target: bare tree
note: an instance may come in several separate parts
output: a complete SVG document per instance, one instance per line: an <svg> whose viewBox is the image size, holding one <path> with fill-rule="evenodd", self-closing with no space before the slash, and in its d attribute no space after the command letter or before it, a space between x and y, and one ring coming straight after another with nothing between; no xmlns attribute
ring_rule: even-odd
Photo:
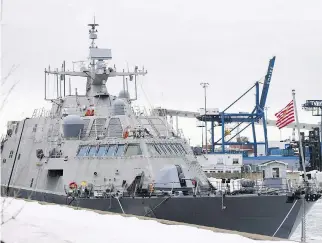
<svg viewBox="0 0 322 243"><path fill-rule="evenodd" d="M5 189L4 187L1 191L2 198L1 199L2 208L1 209L1 225L5 224L6 223L12 219L16 218L22 210L23 206L16 211L11 217L5 221L4 218L4 214L5 210L14 200L14 199L18 197L20 192L19 190L15 192L14 191L13 197L9 198L12 199L8 202L9 197L6 194ZM16 86L19 82L20 81L17 81L12 84L8 90L1 93L1 97L5 97L0 102L0 116L2 113L3 109L5 106L10 95ZM5 90L3 86L4 86L6 82L10 77L14 71L18 68L18 65L13 65L6 76L0 80L1 90Z"/></svg>
<svg viewBox="0 0 322 243"><path fill-rule="evenodd" d="M16 64L12 65L7 75L3 78L1 78L1 86L3 86L7 80L12 74L19 66L20 65L14 65Z"/></svg>
<svg viewBox="0 0 322 243"><path fill-rule="evenodd" d="M2 226L9 221L16 218L23 209L25 207L23 206L17 210L14 214L5 221L4 220L4 214L5 210L14 200L16 198L19 196L20 190L14 192L13 197L11 197L11 201L6 204L6 200L8 200L8 195L6 195L6 191L4 187L2 191L1 189L1 196L2 203L1 201L2 206L1 211L1 226ZM16 86L19 82L20 81L16 81L12 84L11 84L7 92L1 93L1 97L5 97L0 101L0 117L2 114L2 112L7 102L10 95ZM1 76L0 83L0 87L2 91L6 89L3 88L7 81L11 76L17 69L20 66L16 64L12 65L8 73L2 78ZM2 23L3 17L3 0L1 0L0 5L0 20L2 27L3 25L3 21ZM0 243L3 243L2 239ZM1 159L1 155L0 153L0 157ZM1 152L2 154L2 149Z"/></svg>
<svg viewBox="0 0 322 243"><path fill-rule="evenodd" d="M17 85L19 81L15 81L8 90L8 91L2 94L1 93L1 97L5 97L2 100L0 104L0 115L6 103L8 99L8 98L14 89L16 85ZM3 79L2 77L0 82L1 86L1 90L5 90L4 87L4 86L6 82L12 74L16 71L19 66L20 65L13 64L15 65L12 65L7 75L5 75Z"/></svg>
<svg viewBox="0 0 322 243"><path fill-rule="evenodd" d="M3 99L0 105L0 115L2 111L5 106L5 105L7 102L8 98L14 89L15 87L19 82L20 81L16 81L9 89L7 93L5 94Z"/></svg>

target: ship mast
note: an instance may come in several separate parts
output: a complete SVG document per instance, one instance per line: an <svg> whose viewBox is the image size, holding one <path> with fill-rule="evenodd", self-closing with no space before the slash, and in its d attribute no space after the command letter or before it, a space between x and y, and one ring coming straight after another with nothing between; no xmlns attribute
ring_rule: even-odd
<svg viewBox="0 0 322 243"><path fill-rule="evenodd" d="M98 29L97 31L96 26L99 26L99 24L96 24L95 21L95 17L94 15L94 20L92 24L88 24L89 28L90 26L91 28L89 31L89 38L91 41L91 46L89 47L90 49L94 48L97 48L97 46L95 47L95 40L97 39L97 35ZM93 71L95 68L95 59L92 59L91 63L91 67Z"/></svg>
<svg viewBox="0 0 322 243"><path fill-rule="evenodd" d="M97 38L97 31L96 27L99 26L95 21L95 16L93 23L88 24L89 28L89 38L91 42L89 50L90 69L84 67L79 71L64 71L59 72L58 70L52 71L49 69L45 69L45 74L64 75L71 76L75 76L87 78L86 87L86 96L93 97L98 97L107 96L110 94L107 92L106 83L108 78L121 76L124 77L129 77L129 81L130 80L139 75L144 75L148 72L144 69L140 70L136 67L133 72L117 72L115 66L114 68L108 67L104 61L111 60L112 56L111 49L99 48L96 45L95 41ZM45 79L45 95L46 93L46 77Z"/></svg>

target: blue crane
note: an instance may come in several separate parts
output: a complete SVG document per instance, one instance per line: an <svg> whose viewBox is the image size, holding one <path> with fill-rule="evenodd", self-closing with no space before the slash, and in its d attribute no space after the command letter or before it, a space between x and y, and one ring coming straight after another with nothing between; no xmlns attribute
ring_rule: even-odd
<svg viewBox="0 0 322 243"><path fill-rule="evenodd" d="M252 127L253 138L253 142L247 142L247 144L253 145L254 149L254 156L257 156L257 144L265 144L265 154L267 155L268 148L267 127L264 109L266 102L271 80L275 62L275 55L269 62L267 73L266 73L262 90L260 97L259 94L259 83L258 81L250 88L237 99L221 112L217 114L208 114L206 113L197 117L198 120L206 122L211 122L211 137L212 151L214 154L216 145L222 145L222 153L225 153L225 145L245 145L245 142L231 142L231 140L251 125ZM226 111L230 108L241 99L255 87L256 92L255 99L255 106L251 113L229 113ZM225 142L225 124L231 123L237 123L237 125L230 130L233 131L245 123L249 123L239 131L232 137ZM255 127L255 123L259 123L260 120L262 120L265 142L257 142L256 135ZM222 129L222 137L215 142L214 137L214 129L215 121Z"/></svg>

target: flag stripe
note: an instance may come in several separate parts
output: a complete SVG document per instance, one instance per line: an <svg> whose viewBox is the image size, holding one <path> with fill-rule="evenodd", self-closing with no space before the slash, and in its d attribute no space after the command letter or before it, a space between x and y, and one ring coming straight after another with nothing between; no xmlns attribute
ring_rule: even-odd
<svg viewBox="0 0 322 243"><path fill-rule="evenodd" d="M281 111L278 112L274 115L277 117L276 126L280 129L295 121L294 110L294 106L293 99L292 101L288 103L288 105L284 107Z"/></svg>
<svg viewBox="0 0 322 243"><path fill-rule="evenodd" d="M294 114L293 114L288 117L282 120L278 120L278 122L276 124L278 127L285 126L285 124L287 125L294 121Z"/></svg>
<svg viewBox="0 0 322 243"><path fill-rule="evenodd" d="M289 119L290 118L294 117L294 111L292 110L290 111L285 112L285 113L284 117L282 117L278 118L278 119L276 123L277 125L284 122L284 121Z"/></svg>
<svg viewBox="0 0 322 243"><path fill-rule="evenodd" d="M288 120L284 122L279 124L278 127L281 128L285 127L286 126L295 121L295 119L293 118L292 118L288 119Z"/></svg>
<svg viewBox="0 0 322 243"><path fill-rule="evenodd" d="M294 120L294 118L292 118L290 119L285 121L277 125L277 126L280 130L281 128L286 126L293 122Z"/></svg>
<svg viewBox="0 0 322 243"><path fill-rule="evenodd" d="M284 116L286 112L293 111L294 110L294 106L292 105L293 106L288 106L287 108L282 110L282 112L275 116L279 119L279 118L283 118L283 116Z"/></svg>
<svg viewBox="0 0 322 243"><path fill-rule="evenodd" d="M280 116L283 114L283 111L289 108L294 107L293 102L292 100L287 106L280 111L275 114L275 116L279 117Z"/></svg>
<svg viewBox="0 0 322 243"><path fill-rule="evenodd" d="M291 116L287 118L277 122L276 123L277 126L284 125L282 124L286 123L291 120L294 119L294 115L293 117Z"/></svg>
<svg viewBox="0 0 322 243"><path fill-rule="evenodd" d="M281 129L285 127L291 123L295 121L295 119L293 119L288 122L290 123L286 123L280 126L279 129Z"/></svg>
<svg viewBox="0 0 322 243"><path fill-rule="evenodd" d="M280 111L275 114L276 117L279 113L280 113L285 109L290 106L293 105L293 101L289 102L290 103L286 106L284 107L286 108L284 108Z"/></svg>

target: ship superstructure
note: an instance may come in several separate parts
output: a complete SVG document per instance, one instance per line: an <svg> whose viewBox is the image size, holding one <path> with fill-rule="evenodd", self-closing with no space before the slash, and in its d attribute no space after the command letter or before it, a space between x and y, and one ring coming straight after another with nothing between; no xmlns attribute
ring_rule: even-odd
<svg viewBox="0 0 322 243"><path fill-rule="evenodd" d="M24 175L19 177L8 177L7 185L23 186L28 184L36 186L38 190L53 191L63 194L70 183L74 182L79 185L89 183L93 185L93 190L100 187L99 191L108 185L113 187L116 192L123 192L126 187L135 182L140 183L142 190L152 183L156 186L163 187L162 183L158 184L158 172L167 164L178 173L195 180L202 186L208 186L207 180L195 159L186 141L175 134L173 130L169 129L167 122L162 117L147 115L146 111L142 112L135 111L131 105L136 98L132 99L127 89L129 80L136 83L137 76L144 75L148 72L135 67L134 72L117 72L115 67L110 67L104 62L111 59L111 50L98 48L95 45L98 24L90 24L89 36L91 40L90 53L90 63L88 68L82 67L80 72L71 71L45 70L46 75L53 74L65 81L65 76L77 76L87 78L86 95L77 95L62 97L52 100L52 108L49 113L23 121L9 124L8 135L13 131L12 136L19 138L19 134L26 129L31 129L27 144L19 144L19 148L31 153L19 153L19 161L13 170ZM111 95L107 90L106 85L109 78L123 76L123 87L118 96ZM10 137L3 146L16 148L17 140ZM12 165L4 162L3 167L10 171ZM179 182L174 180L174 185L169 185L177 188ZM192 187L191 181L187 181L188 186ZM9 150L9 155L15 150ZM27 174L25 166L29 167ZM3 179L8 176L3 174Z"/></svg>
<svg viewBox="0 0 322 243"><path fill-rule="evenodd" d="M147 74L146 70L135 67L133 71L120 71L106 63L112 58L111 49L96 48L97 25L94 21L90 26L89 37L91 41L89 60L89 66L83 66L80 71L65 71L65 63L60 70L45 69L45 76L54 75L57 79L57 98L51 99L52 107L49 112L35 112L33 117L18 121L9 122L6 136L1 143L1 176L2 194L13 195L14 192L19 192L18 196L62 204L70 204L88 208L160 218L196 224L288 238L299 222L301 206L299 192L286 195L285 190L258 195L255 188L241 195L230 195L216 190L208 180L186 139L173 129L164 116L133 108L133 102L137 99L136 84L137 78ZM65 87L66 76L74 76L86 78L86 95L79 95L76 90L75 95L63 96L58 84L63 82ZM123 88L117 96L110 94L107 88L108 80L113 77L123 77ZM318 198L317 194L306 194L308 211ZM135 97L129 97L128 82L135 82Z"/></svg>

